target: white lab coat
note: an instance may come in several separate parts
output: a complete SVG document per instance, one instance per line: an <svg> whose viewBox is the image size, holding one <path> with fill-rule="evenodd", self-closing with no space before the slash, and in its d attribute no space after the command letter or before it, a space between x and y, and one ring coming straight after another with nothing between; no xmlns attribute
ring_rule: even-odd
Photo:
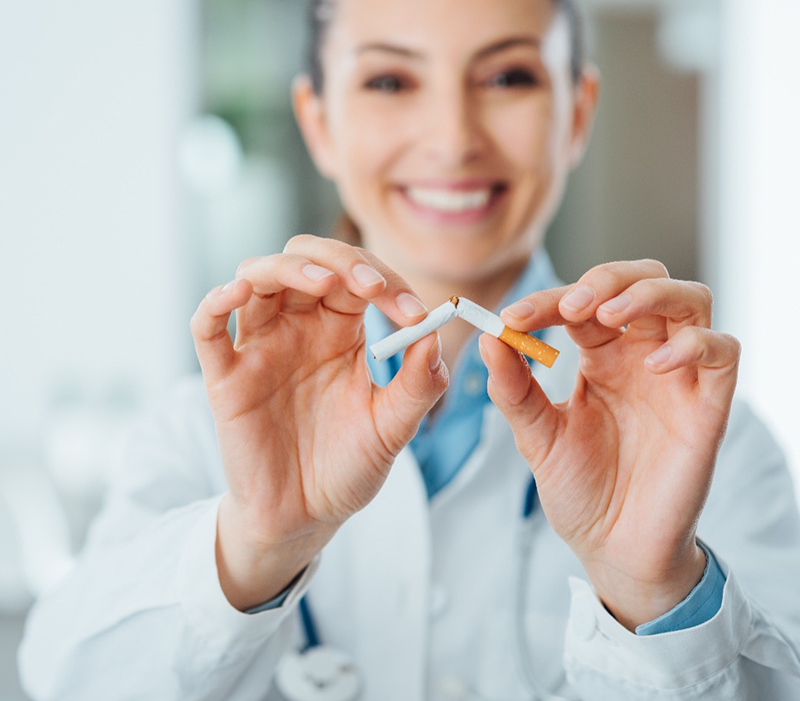
<svg viewBox="0 0 800 701"><path fill-rule="evenodd" d="M429 502L413 453L403 450L375 501L348 521L300 579L281 608L249 616L229 606L218 583L214 553L217 505L226 488L201 378L185 382L132 442L125 467L90 535L88 546L71 576L34 606L19 657L24 686L36 701L195 700L257 701L278 698L271 681L281 653L303 640L297 613L298 598L307 591L322 641L348 651L357 661L364 685L363 701L441 700L460 685L495 700L528 699L515 663L511 622L516 615L511 593L516 572L516 538L529 468L516 450L511 429L493 405L486 407L481 442L457 477ZM534 668L542 684L567 697L586 701L655 699L664 700L800 699L800 525L792 486L784 458L768 432L745 406L736 403L698 535L715 553L727 574L722 608L711 621L691 629L647 637L633 635L616 622L596 598L575 556L550 528L540 509L532 522L532 560L525 618ZM561 329L554 329L549 340L564 351L552 371L536 369L540 382L555 401L571 392L578 352Z"/></svg>

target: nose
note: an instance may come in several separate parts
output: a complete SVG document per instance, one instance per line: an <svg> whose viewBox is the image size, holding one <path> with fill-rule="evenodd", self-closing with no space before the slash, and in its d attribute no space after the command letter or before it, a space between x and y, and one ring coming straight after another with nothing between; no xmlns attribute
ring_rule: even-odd
<svg viewBox="0 0 800 701"><path fill-rule="evenodd" d="M459 85L433 87L427 97L428 105L425 118L421 123L424 129L424 146L429 158L436 161L439 165L449 168L457 168L478 159L485 152L488 141L481 121L480 105L470 94L467 86Z"/></svg>

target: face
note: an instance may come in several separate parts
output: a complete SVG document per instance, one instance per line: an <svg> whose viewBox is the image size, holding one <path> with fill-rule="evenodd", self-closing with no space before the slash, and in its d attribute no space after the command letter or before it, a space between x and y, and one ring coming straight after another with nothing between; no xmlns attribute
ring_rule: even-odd
<svg viewBox="0 0 800 701"><path fill-rule="evenodd" d="M567 175L579 158L589 122L570 74L570 35L566 19L554 10L552 0L338 0L322 54L325 85L322 95L295 102L307 141L320 171L335 181L345 208L360 229L365 246L408 277L475 282L519 265L537 248L561 198Z"/></svg>

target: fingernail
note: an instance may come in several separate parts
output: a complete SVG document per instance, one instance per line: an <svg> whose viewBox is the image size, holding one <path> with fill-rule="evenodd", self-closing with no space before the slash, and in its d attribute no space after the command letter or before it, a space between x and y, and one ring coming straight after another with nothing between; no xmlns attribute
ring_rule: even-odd
<svg viewBox="0 0 800 701"><path fill-rule="evenodd" d="M572 311L577 312L584 310L595 299L595 293L593 289L585 285L581 285L573 290L572 292L562 299L561 304L568 309Z"/></svg>
<svg viewBox="0 0 800 701"><path fill-rule="evenodd" d="M406 316L415 317L428 311L421 301L409 293L403 292L396 296L396 305Z"/></svg>
<svg viewBox="0 0 800 701"><path fill-rule="evenodd" d="M334 274L329 270L314 264L306 264L302 269L303 274L308 278L314 281L319 281Z"/></svg>
<svg viewBox="0 0 800 701"><path fill-rule="evenodd" d="M237 281L235 280L230 282L229 282L222 287L221 289L221 293L228 293L235 285Z"/></svg>
<svg viewBox="0 0 800 701"><path fill-rule="evenodd" d="M428 360L429 358L429 368L432 374L437 370L441 362L441 345L438 333L436 335L436 340L429 353Z"/></svg>
<svg viewBox="0 0 800 701"><path fill-rule="evenodd" d="M663 345L646 358L646 362L651 365L662 365L667 362L671 355L672 349L670 345Z"/></svg>
<svg viewBox="0 0 800 701"><path fill-rule="evenodd" d="M532 316L535 312L535 307L530 301L520 301L506 308L504 311L510 315L520 320L526 319Z"/></svg>
<svg viewBox="0 0 800 701"><path fill-rule="evenodd" d="M381 283L385 283L385 280L381 274L375 269L365 264L358 264L353 268L352 273L355 280L363 287L369 287Z"/></svg>
<svg viewBox="0 0 800 701"><path fill-rule="evenodd" d="M601 305L600 309L612 313L619 313L625 310L631 304L631 298L629 294L623 294L608 301Z"/></svg>

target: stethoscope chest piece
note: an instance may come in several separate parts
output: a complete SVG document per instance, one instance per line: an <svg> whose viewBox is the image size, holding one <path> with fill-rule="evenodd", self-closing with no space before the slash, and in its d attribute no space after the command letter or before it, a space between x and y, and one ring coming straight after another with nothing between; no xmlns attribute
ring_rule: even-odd
<svg viewBox="0 0 800 701"><path fill-rule="evenodd" d="M333 648L322 645L316 645L303 652L290 653L283 656L276 671L275 681L279 691L287 701L356 701L360 692L360 681L353 660L346 654Z"/></svg>

